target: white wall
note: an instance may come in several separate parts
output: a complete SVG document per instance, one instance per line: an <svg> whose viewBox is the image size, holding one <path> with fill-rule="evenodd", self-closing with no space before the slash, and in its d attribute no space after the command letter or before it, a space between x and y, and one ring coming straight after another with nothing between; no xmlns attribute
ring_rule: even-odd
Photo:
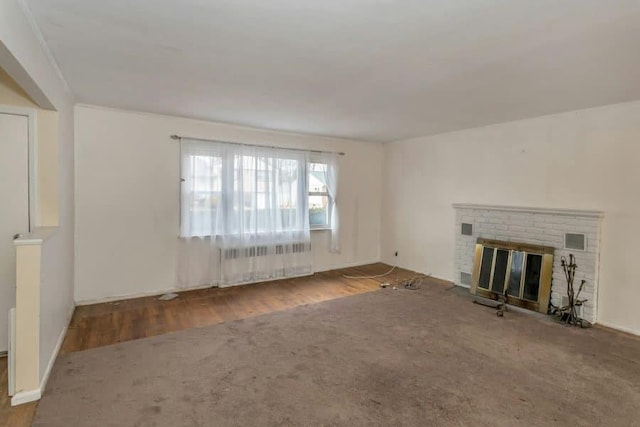
<svg viewBox="0 0 640 427"><path fill-rule="evenodd" d="M74 141L73 126L73 100L57 70L42 47L41 39L19 3L14 0L0 0L0 41L2 45L1 65L18 83L29 82L28 86L23 88L44 108L55 107L59 120L59 151L57 152L59 165L59 227L51 243L51 251L56 254L55 258L43 260L43 267L47 272L46 287L41 290L40 333L40 351L39 358L41 366L39 374L41 382L44 378L46 369L55 354L56 346L67 325L74 306L73 297L73 213L73 178L73 145Z"/></svg>
<svg viewBox="0 0 640 427"><path fill-rule="evenodd" d="M315 271L379 261L382 148L381 144L274 132L189 119L78 105L75 110L76 148L76 240L75 297L78 302L96 301L123 296L156 293L176 288L177 238L179 223L179 142L168 138L172 134L259 144L346 152L341 164L340 194L342 253L336 254L328 253L329 233L325 231L312 231L312 241Z"/></svg>
<svg viewBox="0 0 640 427"><path fill-rule="evenodd" d="M640 195L640 101L519 121L385 144L382 255L384 261L393 262L393 251L399 251L398 263L403 266L454 281L455 213L451 203L463 203L600 210L605 212L602 231L598 315L598 322L640 334L640 284L637 267L640 256Z"/></svg>

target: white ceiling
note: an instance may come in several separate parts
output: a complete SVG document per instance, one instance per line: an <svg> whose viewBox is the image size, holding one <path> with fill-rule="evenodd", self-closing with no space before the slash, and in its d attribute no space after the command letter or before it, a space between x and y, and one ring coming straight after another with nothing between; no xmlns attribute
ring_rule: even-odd
<svg viewBox="0 0 640 427"><path fill-rule="evenodd" d="M640 99L640 0L137 0L26 0L55 59L79 102L226 122L265 128L377 141L387 141L613 103Z"/></svg>

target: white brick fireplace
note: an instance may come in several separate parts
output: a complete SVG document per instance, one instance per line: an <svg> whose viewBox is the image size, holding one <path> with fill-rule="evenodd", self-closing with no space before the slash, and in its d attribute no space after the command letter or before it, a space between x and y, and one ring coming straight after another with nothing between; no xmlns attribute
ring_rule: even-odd
<svg viewBox="0 0 640 427"><path fill-rule="evenodd" d="M456 283L461 286L469 287L473 268L476 239L481 238L555 247L551 293L551 303L557 306L561 305L563 296L566 296L566 281L560 263L561 256L575 255L578 267L575 282L577 287L582 279L587 280L580 298L589 300L583 306L582 318L594 324L597 319L597 301L600 236L603 213L596 211L518 207L466 204L454 204L456 215L456 239L454 264Z"/></svg>

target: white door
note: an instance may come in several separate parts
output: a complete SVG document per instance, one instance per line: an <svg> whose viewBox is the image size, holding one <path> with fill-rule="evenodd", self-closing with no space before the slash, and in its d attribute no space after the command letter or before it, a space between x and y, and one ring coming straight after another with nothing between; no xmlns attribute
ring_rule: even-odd
<svg viewBox="0 0 640 427"><path fill-rule="evenodd" d="M0 352L8 350L8 312L10 308L15 306L15 289L16 271L15 250L13 244L13 238L16 233L27 233L29 228L28 157L29 150L28 143L28 116L0 113Z"/></svg>

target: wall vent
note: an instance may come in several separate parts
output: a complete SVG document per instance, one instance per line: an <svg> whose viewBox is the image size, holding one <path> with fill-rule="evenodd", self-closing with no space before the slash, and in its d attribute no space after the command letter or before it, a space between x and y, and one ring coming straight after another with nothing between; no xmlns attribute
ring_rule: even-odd
<svg viewBox="0 0 640 427"><path fill-rule="evenodd" d="M470 273L461 272L460 275L460 284L470 286L472 277Z"/></svg>
<svg viewBox="0 0 640 427"><path fill-rule="evenodd" d="M584 234L570 233L565 233L565 249L571 250L586 251L586 237Z"/></svg>
<svg viewBox="0 0 640 427"><path fill-rule="evenodd" d="M461 226L461 233L462 235L471 236L473 235L473 225L469 223L462 223Z"/></svg>

